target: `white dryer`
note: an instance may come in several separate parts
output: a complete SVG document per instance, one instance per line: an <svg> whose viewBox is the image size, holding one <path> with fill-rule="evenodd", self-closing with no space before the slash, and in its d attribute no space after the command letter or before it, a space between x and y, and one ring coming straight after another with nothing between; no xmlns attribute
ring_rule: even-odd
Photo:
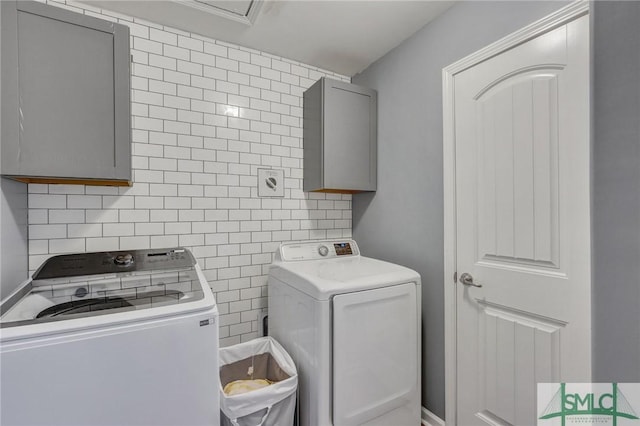
<svg viewBox="0 0 640 426"><path fill-rule="evenodd" d="M298 369L299 379L299 426L344 426L353 425L416 426L420 424L421 283L419 274L412 270L395 264L361 256L356 242L351 240L290 243L281 245L271 266L268 280L269 334L281 343L292 357Z"/></svg>

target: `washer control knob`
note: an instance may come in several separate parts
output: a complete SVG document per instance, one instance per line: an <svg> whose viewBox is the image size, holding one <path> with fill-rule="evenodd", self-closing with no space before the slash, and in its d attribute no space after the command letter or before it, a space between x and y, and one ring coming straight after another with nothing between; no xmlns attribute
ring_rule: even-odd
<svg viewBox="0 0 640 426"><path fill-rule="evenodd" d="M324 257L328 255L329 251L328 247L324 245L322 245L318 247L318 253L322 256Z"/></svg>
<svg viewBox="0 0 640 426"><path fill-rule="evenodd" d="M130 253L126 253L128 254L121 254L117 255L114 259L114 263L119 266L129 266L134 263L134 258L132 254Z"/></svg>

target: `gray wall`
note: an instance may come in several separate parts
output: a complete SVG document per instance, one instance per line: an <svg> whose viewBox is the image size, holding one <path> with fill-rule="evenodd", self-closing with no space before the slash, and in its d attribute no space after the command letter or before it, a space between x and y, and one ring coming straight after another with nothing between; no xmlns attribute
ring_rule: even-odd
<svg viewBox="0 0 640 426"><path fill-rule="evenodd" d="M378 89L378 192L355 195L353 199L353 221L354 235L364 255L376 257L411 267L421 274L423 282L422 300L423 318L422 402L424 406L443 419L445 410L444 391L443 197L442 132L442 68L483 47L564 6L564 2L527 1L515 2L460 2L353 79L355 83Z"/></svg>
<svg viewBox="0 0 640 426"><path fill-rule="evenodd" d="M593 108L592 158L593 162L592 189L593 259L593 380L599 382L640 382L640 2L599 2L592 2Z"/></svg>

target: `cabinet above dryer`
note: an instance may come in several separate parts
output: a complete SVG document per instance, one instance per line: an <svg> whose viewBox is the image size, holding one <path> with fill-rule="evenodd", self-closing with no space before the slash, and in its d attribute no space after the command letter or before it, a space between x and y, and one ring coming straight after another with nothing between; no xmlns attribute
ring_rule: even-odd
<svg viewBox="0 0 640 426"><path fill-rule="evenodd" d="M377 91L360 86L325 78L321 79L304 92L303 144L304 148L304 191L339 193L356 193L366 191L375 191L377 184Z"/></svg>
<svg viewBox="0 0 640 426"><path fill-rule="evenodd" d="M72 183L102 185L131 185L131 135L129 30L126 26L40 3L28 1L1 1L2 134L0 171L3 176L30 183Z"/></svg>

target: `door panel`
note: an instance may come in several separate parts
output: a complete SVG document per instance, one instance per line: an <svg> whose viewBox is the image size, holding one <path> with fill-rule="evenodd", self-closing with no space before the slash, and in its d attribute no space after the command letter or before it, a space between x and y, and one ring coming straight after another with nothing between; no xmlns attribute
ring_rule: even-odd
<svg viewBox="0 0 640 426"><path fill-rule="evenodd" d="M469 272L480 287L457 284L456 309L457 423L463 425L486 424L536 424L535 399L537 383L567 381L590 382L590 259L588 17L583 16L454 75L456 230L456 260L458 275Z"/></svg>
<svg viewBox="0 0 640 426"><path fill-rule="evenodd" d="M515 311L501 306L479 303L481 311L478 330L480 346L484 348L479 354L478 363L484 374L481 383L480 395L485 397L483 415L501 419L505 423L520 425L530 424L535 415L531 402L535 400L535 382L553 382L559 380L558 371L552 368L560 364L559 351L559 340L560 330L565 324Z"/></svg>
<svg viewBox="0 0 640 426"><path fill-rule="evenodd" d="M478 201L479 259L518 263L548 267L558 267L558 159L557 88L557 70L542 69L517 75L502 81L477 98L477 128L479 157L478 168Z"/></svg>
<svg viewBox="0 0 640 426"><path fill-rule="evenodd" d="M414 283L333 296L333 424L341 425L377 424L375 419L395 410L394 421L396 425L412 425L419 420L419 413L409 406L415 401L415 409L419 407L417 402L419 370L418 361L419 342L418 329L417 291Z"/></svg>

